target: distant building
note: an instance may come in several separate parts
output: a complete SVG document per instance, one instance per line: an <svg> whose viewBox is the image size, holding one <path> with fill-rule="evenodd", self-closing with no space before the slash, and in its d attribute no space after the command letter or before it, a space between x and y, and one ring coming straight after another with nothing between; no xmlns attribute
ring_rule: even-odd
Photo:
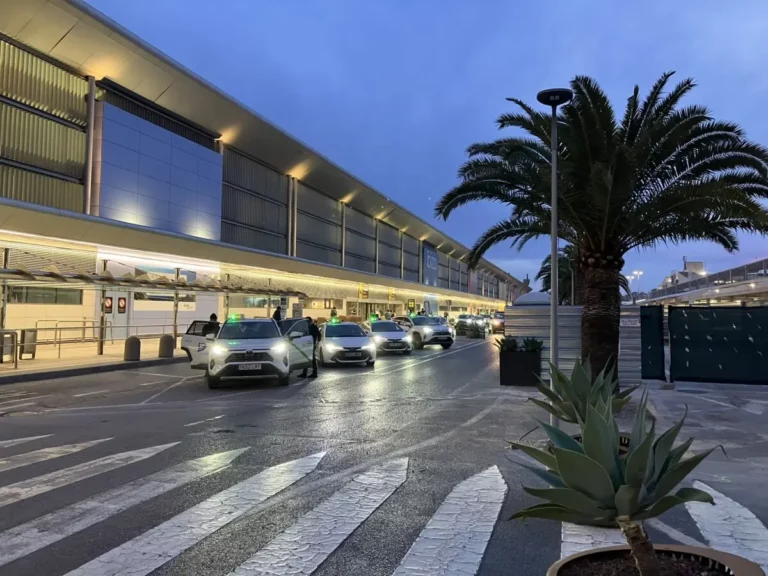
<svg viewBox="0 0 768 576"><path fill-rule="evenodd" d="M657 289L663 289L668 288L697 279L706 275L706 269L703 261L688 261L686 257L683 257L683 270L672 271L670 275L666 276Z"/></svg>

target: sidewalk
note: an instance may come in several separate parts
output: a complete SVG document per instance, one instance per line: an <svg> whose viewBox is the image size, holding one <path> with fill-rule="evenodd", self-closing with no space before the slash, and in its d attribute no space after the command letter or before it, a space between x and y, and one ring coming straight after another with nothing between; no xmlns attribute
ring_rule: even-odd
<svg viewBox="0 0 768 576"><path fill-rule="evenodd" d="M58 347L51 345L38 345L35 359L18 360L18 369L7 356L4 363L0 363L0 384L63 376L122 369L126 366L142 366L180 362L185 361L188 355L177 347L174 351L174 358L158 358L159 338L141 339L141 361L127 363L123 361L124 347L124 340L104 343L104 355L98 355L96 342L92 342L65 344L61 346L60 357Z"/></svg>

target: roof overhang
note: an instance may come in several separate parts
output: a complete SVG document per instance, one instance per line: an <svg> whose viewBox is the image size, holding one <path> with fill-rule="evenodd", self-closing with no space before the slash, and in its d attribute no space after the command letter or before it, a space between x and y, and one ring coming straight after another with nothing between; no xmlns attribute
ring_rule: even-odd
<svg viewBox="0 0 768 576"><path fill-rule="evenodd" d="M125 250L161 256L173 265L183 267L191 262L230 270L259 271L266 274L303 276L389 288L408 293L429 293L453 300L486 303L490 306L498 305L500 300L420 284L286 256L158 230L77 213L48 208L0 198L0 233L11 233L21 237L49 239L51 243L75 243L95 251L105 252Z"/></svg>
<svg viewBox="0 0 768 576"><path fill-rule="evenodd" d="M352 175L302 142L269 122L258 114L142 40L81 0L0 0L0 31L7 36L69 66L78 73L111 80L157 105L188 120L220 138L224 142L329 195L375 217L416 238L437 246L442 251L459 259L467 258L469 249L446 235ZM494 273L498 278L519 285L523 283L489 261L482 260L476 268Z"/></svg>

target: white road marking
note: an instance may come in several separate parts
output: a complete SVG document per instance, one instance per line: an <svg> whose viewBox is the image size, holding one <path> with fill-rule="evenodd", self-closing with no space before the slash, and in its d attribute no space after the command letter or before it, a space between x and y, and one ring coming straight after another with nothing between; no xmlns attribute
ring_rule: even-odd
<svg viewBox="0 0 768 576"><path fill-rule="evenodd" d="M699 481L694 481L694 487L707 492L712 495L715 505L696 502L686 503L686 507L696 523L701 533L714 548L744 557L760 565L764 570L768 570L768 530L752 512L740 504Z"/></svg>
<svg viewBox="0 0 768 576"><path fill-rule="evenodd" d="M503 503L507 486L497 467L494 466L458 484L451 492L417 538L392 576L418 576L426 574L437 576L464 576L477 573Z"/></svg>
<svg viewBox="0 0 768 576"><path fill-rule="evenodd" d="M14 403L27 401L32 400L36 401L42 398L50 396L51 395L40 396L34 395L32 396L27 396L22 398L18 398L4 402L0 402L0 406ZM28 405L30 404L25 404Z"/></svg>
<svg viewBox="0 0 768 576"><path fill-rule="evenodd" d="M618 528L614 529L584 526L563 522L561 530L561 558L584 551L599 547L619 545L626 545L626 540Z"/></svg>
<svg viewBox="0 0 768 576"><path fill-rule="evenodd" d="M128 373L144 375L148 375L158 377L170 378L174 379L179 377L179 375L169 374L158 373L139 371L122 371Z"/></svg>
<svg viewBox="0 0 768 576"><path fill-rule="evenodd" d="M408 458L403 458L388 462L358 476L287 529L229 575L234 576L310 574L364 521L407 479Z"/></svg>
<svg viewBox="0 0 768 576"><path fill-rule="evenodd" d="M31 392L19 391L15 392L8 392L0 394L0 399L2 399L21 396L32 394Z"/></svg>
<svg viewBox="0 0 768 576"><path fill-rule="evenodd" d="M19 502L38 495L123 466L146 459L179 443L177 442L111 455L47 474L19 482L0 488L0 507Z"/></svg>
<svg viewBox="0 0 768 576"><path fill-rule="evenodd" d="M30 437L20 438L9 440L0 441L0 448L9 447L28 442L49 437L53 435L42 435L40 436L36 436Z"/></svg>
<svg viewBox="0 0 768 576"><path fill-rule="evenodd" d="M188 427L197 425L216 420L224 417L226 415L221 415L199 421L190 423L184 425L184 427Z"/></svg>
<svg viewBox="0 0 768 576"><path fill-rule="evenodd" d="M159 381L154 381L145 383L141 383L140 386L149 386L161 384L166 384L167 382L167 380L163 380Z"/></svg>
<svg viewBox="0 0 768 576"><path fill-rule="evenodd" d="M205 476L219 471L226 467L248 448L244 448L216 454L185 462L76 503L8 530L0 534L0 566L32 553L130 508L136 505Z"/></svg>
<svg viewBox="0 0 768 576"><path fill-rule="evenodd" d="M166 563L200 541L244 514L250 509L294 483L314 470L326 453L322 452L310 456L271 467L219 493L135 538L70 572L67 576L145 576Z"/></svg>
<svg viewBox="0 0 768 576"><path fill-rule="evenodd" d="M20 407L31 406L37 404L33 402L28 402L26 403L19 404L15 404L12 406L7 406L6 409L10 409Z"/></svg>
<svg viewBox="0 0 768 576"><path fill-rule="evenodd" d="M111 439L112 438L107 438L92 441L46 448L34 451L7 457L0 460L0 473L9 470L59 457L78 452L85 449Z"/></svg>
<svg viewBox="0 0 768 576"><path fill-rule="evenodd" d="M109 391L107 390L97 390L99 391L88 392L86 393L74 394L73 397L80 397L93 395L97 394L101 394Z"/></svg>
<svg viewBox="0 0 768 576"><path fill-rule="evenodd" d="M701 400L726 407L730 409L737 409L735 408L737 407L732 404L727 403L716 400L705 396L700 395L696 397Z"/></svg>
<svg viewBox="0 0 768 576"><path fill-rule="evenodd" d="M193 379L197 379L202 378L202 376L197 375L193 376L185 377L178 381L168 386L162 390L141 402L139 404L146 404L173 388L186 382Z"/></svg>

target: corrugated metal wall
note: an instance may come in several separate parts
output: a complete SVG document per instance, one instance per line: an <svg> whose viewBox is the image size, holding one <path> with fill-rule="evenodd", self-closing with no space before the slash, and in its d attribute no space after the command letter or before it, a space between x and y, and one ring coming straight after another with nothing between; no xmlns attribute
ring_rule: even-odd
<svg viewBox="0 0 768 576"><path fill-rule="evenodd" d="M42 247L29 244L13 242L0 242L0 250L10 248L9 268L23 267L29 270L36 271L44 270L54 267L63 273L73 273L88 274L96 271L97 257L94 252L48 247Z"/></svg>
<svg viewBox="0 0 768 576"><path fill-rule="evenodd" d="M450 289L460 291L460 264L458 260L452 257L450 259L450 280L449 285Z"/></svg>
<svg viewBox="0 0 768 576"><path fill-rule="evenodd" d="M396 278L400 278L401 272L400 230L380 221L378 222L379 230L378 234L379 240L379 266L378 273L384 276Z"/></svg>
<svg viewBox="0 0 768 576"><path fill-rule="evenodd" d="M225 147L223 163L222 214L222 241L276 253L286 254L288 250L288 212L287 208L288 196L288 182L287 177L232 149Z"/></svg>
<svg viewBox="0 0 768 576"><path fill-rule="evenodd" d="M515 336L519 339L531 337L544 341L544 349L542 355L542 379L549 381L549 324L550 306L510 306L505 309L505 335ZM623 387L641 384L640 341L640 316L639 307L622 307L621 317L619 361L619 374L620 382ZM569 376L575 363L581 356L581 324L582 306L565 306L558 308L559 350L559 369Z"/></svg>
<svg viewBox="0 0 768 576"><path fill-rule="evenodd" d="M420 282L419 273L419 240L403 233L403 279L414 282Z"/></svg>
<svg viewBox="0 0 768 576"><path fill-rule="evenodd" d="M297 257L334 265L341 265L341 244L342 224L341 203L301 183L297 181L297 220L296 224L297 238Z"/></svg>
<svg viewBox="0 0 768 576"><path fill-rule="evenodd" d="M71 211L82 212L84 203L84 191L82 185L64 180L54 178L4 165L0 165L0 196L11 199Z"/></svg>
<svg viewBox="0 0 768 576"><path fill-rule="evenodd" d="M347 206L346 211L345 265L344 267L371 273L375 273L376 233L375 222L373 218Z"/></svg>
<svg viewBox="0 0 768 576"><path fill-rule="evenodd" d="M169 115L164 114L153 108L145 105L118 92L103 84L99 84L99 91L97 96L99 100L113 105L131 114L211 150L216 150L215 138L212 136L174 119Z"/></svg>
<svg viewBox="0 0 768 576"><path fill-rule="evenodd" d="M449 275L450 257L446 254L442 252L438 251L438 283L439 287L444 288L449 288Z"/></svg>
<svg viewBox="0 0 768 576"><path fill-rule="evenodd" d="M0 102L0 157L65 175L74 178L81 179L83 175L85 155L85 133L27 111Z"/></svg>
<svg viewBox="0 0 768 576"><path fill-rule="evenodd" d="M88 83L84 78L74 75L11 44L0 40L0 94L5 97L84 127L87 122L87 111L86 96L88 92Z"/></svg>

